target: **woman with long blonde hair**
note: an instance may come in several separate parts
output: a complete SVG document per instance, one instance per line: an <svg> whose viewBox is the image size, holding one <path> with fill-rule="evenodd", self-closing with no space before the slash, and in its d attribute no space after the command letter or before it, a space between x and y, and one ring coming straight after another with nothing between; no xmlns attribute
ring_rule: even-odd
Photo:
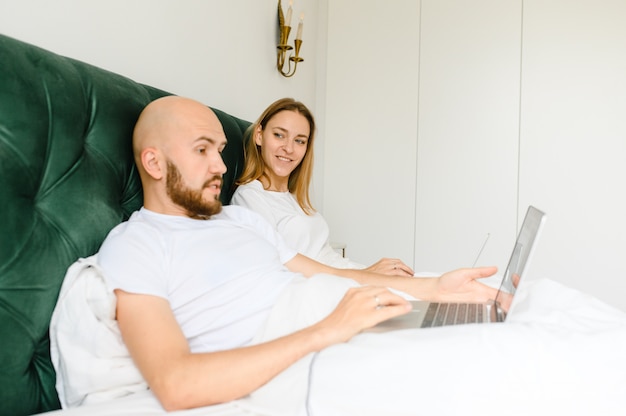
<svg viewBox="0 0 626 416"><path fill-rule="evenodd" d="M304 104L291 98L283 98L272 103L250 127L248 141L245 148L245 164L232 200L233 204L244 206L259 213L269 221L290 246L299 252L322 263L339 268L356 268L397 275L413 275L413 271L400 260L384 258L371 266L367 267L342 256L330 246L329 237L330 233L328 225L322 215L313 208L310 200L309 191L312 175L314 155L315 121L311 112Z"/></svg>

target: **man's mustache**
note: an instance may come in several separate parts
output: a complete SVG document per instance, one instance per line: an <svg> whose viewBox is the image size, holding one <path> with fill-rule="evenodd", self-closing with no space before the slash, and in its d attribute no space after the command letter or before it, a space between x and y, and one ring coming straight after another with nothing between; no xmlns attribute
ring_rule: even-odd
<svg viewBox="0 0 626 416"><path fill-rule="evenodd" d="M215 176L208 180L207 180L203 186L203 188L206 188L210 186L213 182L218 181L219 181L220 190L223 184L223 177L219 175L215 175Z"/></svg>

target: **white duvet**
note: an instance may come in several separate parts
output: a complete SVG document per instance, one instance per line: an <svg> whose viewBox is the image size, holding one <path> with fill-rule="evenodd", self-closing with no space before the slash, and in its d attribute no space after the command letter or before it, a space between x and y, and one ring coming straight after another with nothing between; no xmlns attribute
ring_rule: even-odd
<svg viewBox="0 0 626 416"><path fill-rule="evenodd" d="M305 357L249 397L223 405L178 412L187 415L283 415L287 416L380 415L623 415L626 408L626 314L610 307L589 296L548 279L524 282L518 291L514 308L504 324L468 325L422 330L405 330L381 334L363 333L348 342ZM94 365L87 353L76 354L82 343L79 339L62 339L70 334L62 328L76 325L67 314L72 295L63 296L66 287L85 287L91 284L76 285L75 279L89 278L96 281L101 278L84 264L94 259L86 259L76 264L68 273L64 287L51 324L52 355L57 372L62 376L57 386L64 396L85 394L85 384L102 389L88 394L83 401L92 403L61 413L93 415L133 415L164 414L158 403L134 375L135 368L121 368L133 362L120 360L118 349L109 359L120 378L109 377L106 384L85 380L85 369L93 366L102 372L106 358L101 350ZM344 280L322 276L296 281L283 294L258 337L259 342L290 332L317 320L333 308L349 284ZM91 334L120 337L114 330L95 331ZM73 370L82 369L79 376L73 377ZM75 346L65 351L61 346L70 344ZM81 337L77 330L71 337Z"/></svg>

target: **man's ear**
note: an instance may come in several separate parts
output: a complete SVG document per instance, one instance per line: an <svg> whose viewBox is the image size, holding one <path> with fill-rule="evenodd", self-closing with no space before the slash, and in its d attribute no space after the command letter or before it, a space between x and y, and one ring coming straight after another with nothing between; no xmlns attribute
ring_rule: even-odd
<svg viewBox="0 0 626 416"><path fill-rule="evenodd" d="M163 177L164 173L163 167L161 166L158 149L152 148L145 148L141 153L141 162L143 167L147 174L151 176L154 180L159 180Z"/></svg>
<svg viewBox="0 0 626 416"><path fill-rule="evenodd" d="M258 125L255 130L254 133L254 137L256 145L261 146L262 144L262 139L261 141L262 135L262 129L260 125Z"/></svg>

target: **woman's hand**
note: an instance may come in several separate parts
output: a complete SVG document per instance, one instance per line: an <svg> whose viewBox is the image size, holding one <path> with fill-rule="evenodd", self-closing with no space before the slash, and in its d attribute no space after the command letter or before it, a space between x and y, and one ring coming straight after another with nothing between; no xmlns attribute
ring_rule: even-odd
<svg viewBox="0 0 626 416"><path fill-rule="evenodd" d="M364 270L387 275L410 276L414 276L414 271L408 266L398 259L386 258L381 258L378 262L368 267Z"/></svg>

